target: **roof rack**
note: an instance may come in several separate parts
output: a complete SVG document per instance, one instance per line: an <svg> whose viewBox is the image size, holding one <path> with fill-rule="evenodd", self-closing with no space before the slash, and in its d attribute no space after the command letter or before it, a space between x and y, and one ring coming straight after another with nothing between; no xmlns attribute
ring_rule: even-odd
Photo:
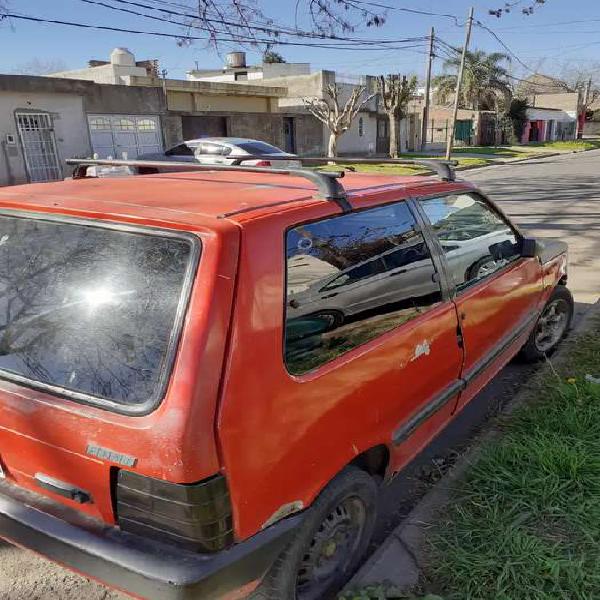
<svg viewBox="0 0 600 600"><path fill-rule="evenodd" d="M419 166L427 168L435 173L444 181L455 181L454 167L457 162L431 159L409 159L345 158L314 157L306 158L291 156L255 155L229 155L226 159L235 161L231 164L206 164L172 161L126 160L110 159L71 158L66 160L66 164L75 166L72 178L79 179L87 177L87 167L94 166L129 167L163 169L182 171L226 171L289 175L304 178L315 184L320 193L325 199L337 203L344 212L349 212L353 209L348 201L345 189L338 180L344 176L344 171L326 171L302 168L277 168L240 165L242 162L250 160L273 161L298 161L304 164L322 165L351 163L362 164L390 164Z"/></svg>
<svg viewBox="0 0 600 600"><path fill-rule="evenodd" d="M236 161L233 163L238 165L245 161L251 160L274 161L287 161L294 160L306 164L322 165L351 163L358 164L391 164L424 167L435 173L438 177L444 181L454 181L456 177L454 168L457 164L457 161L434 159L415 159L367 158L337 157L333 158L327 157L307 157L264 155L235 155L231 154L226 156L227 159Z"/></svg>
<svg viewBox="0 0 600 600"><path fill-rule="evenodd" d="M299 168L285 169L249 166L204 164L173 161L87 159L71 158L66 160L66 164L75 166L73 173L73 179L79 179L87 177L87 167L94 166L121 166L126 167L167 168L179 171L234 171L273 174L280 174L301 177L314 183L324 198L337 203L344 212L350 212L352 208L347 199L345 189L338 180L345 176L343 171L324 172Z"/></svg>

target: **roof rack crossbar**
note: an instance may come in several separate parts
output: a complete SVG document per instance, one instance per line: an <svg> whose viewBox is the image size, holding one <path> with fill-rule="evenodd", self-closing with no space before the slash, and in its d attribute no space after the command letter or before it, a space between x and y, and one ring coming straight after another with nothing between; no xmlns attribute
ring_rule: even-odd
<svg viewBox="0 0 600 600"><path fill-rule="evenodd" d="M240 164L244 161L251 160L274 161L285 161L294 160L305 164L326 165L327 163L342 164L346 163L361 164L392 164L412 166L419 166L427 168L435 173L441 179L445 181L455 181L455 172L454 168L458 162L436 159L420 158L416 159L366 158L340 157L304 157L268 155L227 155L227 159L236 161L234 164Z"/></svg>
<svg viewBox="0 0 600 600"><path fill-rule="evenodd" d="M350 212L352 208L347 199L345 189L338 180L344 176L344 171L324 172L299 168L285 169L250 166L205 164L170 161L128 160L108 159L88 159L70 158L66 160L66 164L75 166L73 173L73 178L78 179L86 177L87 167L94 166L104 166L141 167L182 171L235 171L286 175L300 177L308 180L315 184L319 192L326 199L339 205L343 212Z"/></svg>

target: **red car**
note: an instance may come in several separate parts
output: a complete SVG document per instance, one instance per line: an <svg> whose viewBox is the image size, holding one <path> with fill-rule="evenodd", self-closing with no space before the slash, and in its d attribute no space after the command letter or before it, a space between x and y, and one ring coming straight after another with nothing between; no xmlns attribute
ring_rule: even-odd
<svg viewBox="0 0 600 600"><path fill-rule="evenodd" d="M574 305L566 285L566 246L558 241L544 245L526 237L481 192L440 165L443 179L350 174L341 182L341 174L225 167L204 171L112 179L85 178L2 189L0 199L0 536L138 598L204 598L317 599L338 590L359 565L373 530L379 484L391 480L519 351L532 360L552 352L569 327Z"/></svg>

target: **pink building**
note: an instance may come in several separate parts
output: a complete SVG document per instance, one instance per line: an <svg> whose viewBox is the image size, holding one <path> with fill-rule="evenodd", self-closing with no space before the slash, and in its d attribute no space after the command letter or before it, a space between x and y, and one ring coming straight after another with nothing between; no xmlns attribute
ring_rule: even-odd
<svg viewBox="0 0 600 600"><path fill-rule="evenodd" d="M525 144L534 142L538 142L575 139L577 134L577 113L571 114L571 112L560 109L548 108L535 108L527 108L527 120L521 139L521 143Z"/></svg>

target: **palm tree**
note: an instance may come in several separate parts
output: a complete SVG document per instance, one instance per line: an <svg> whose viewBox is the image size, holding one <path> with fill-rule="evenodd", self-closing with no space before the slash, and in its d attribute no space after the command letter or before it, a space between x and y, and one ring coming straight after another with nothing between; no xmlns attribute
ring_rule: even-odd
<svg viewBox="0 0 600 600"><path fill-rule="evenodd" d="M464 72L458 106L475 110L491 110L508 109L512 95L508 71L505 64L510 62L510 56L504 53L496 52L488 54L481 50L466 51ZM455 57L449 58L444 63L444 71L455 71L434 77L433 84L442 103L448 101L455 92L458 68L460 64L460 49L454 49L458 51Z"/></svg>

